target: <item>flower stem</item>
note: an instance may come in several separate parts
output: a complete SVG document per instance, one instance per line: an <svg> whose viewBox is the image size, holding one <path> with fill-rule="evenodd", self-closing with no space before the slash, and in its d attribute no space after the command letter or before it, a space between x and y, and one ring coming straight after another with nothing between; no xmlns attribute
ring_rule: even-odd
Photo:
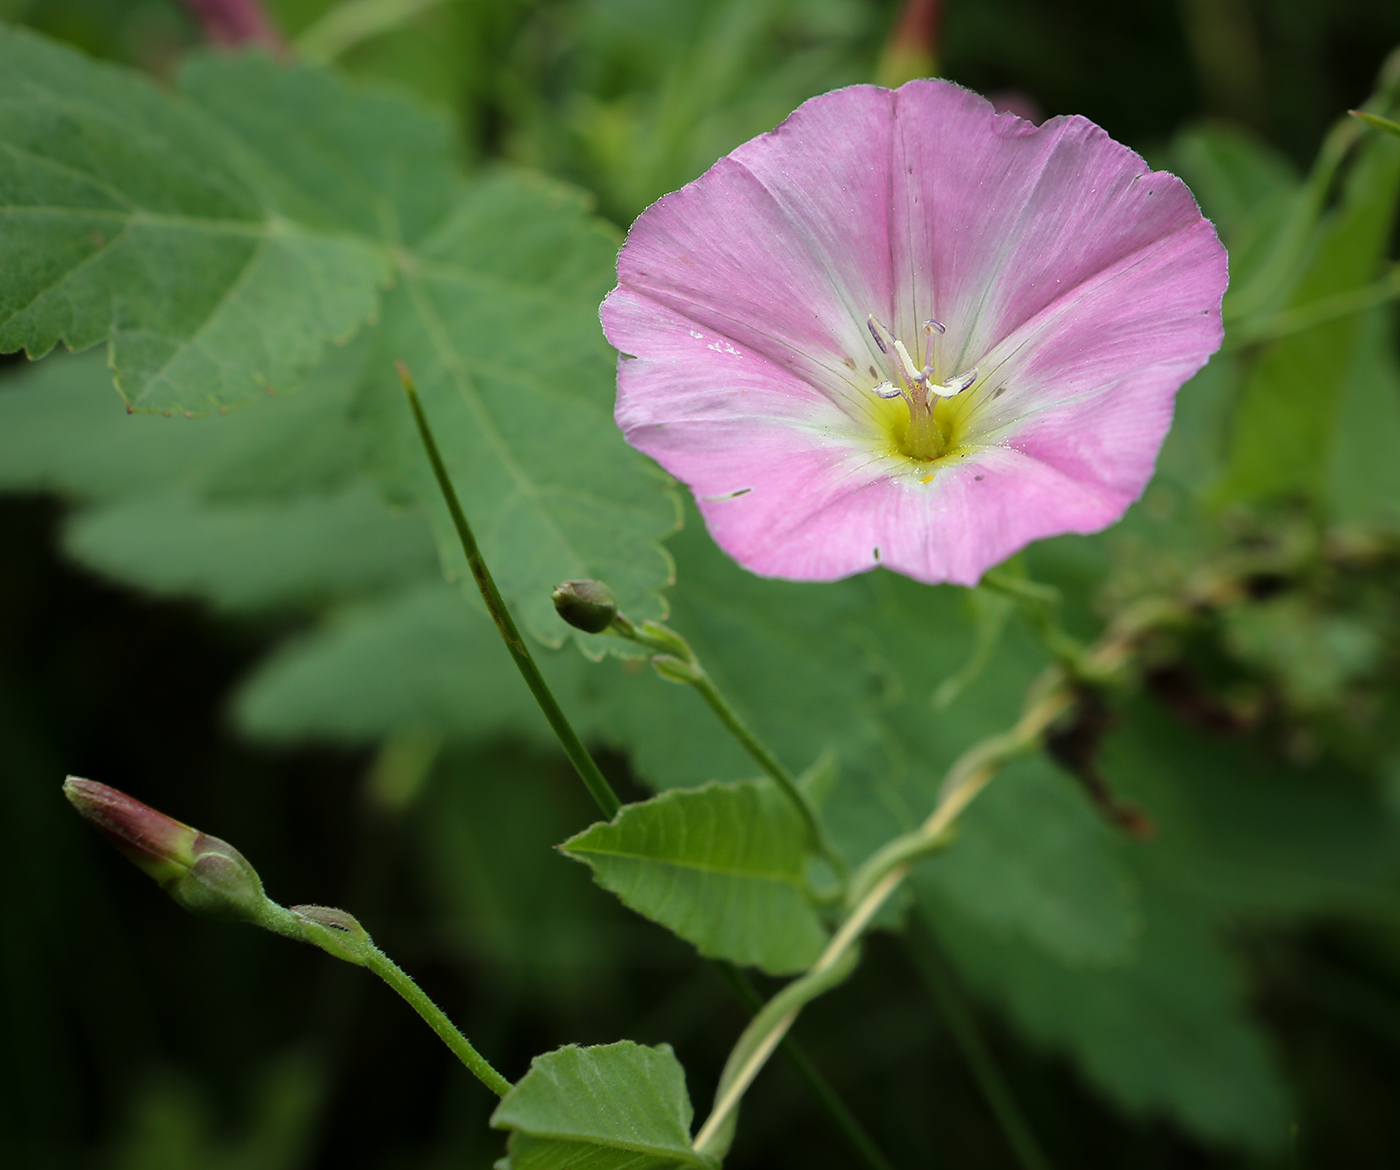
<svg viewBox="0 0 1400 1170"><path fill-rule="evenodd" d="M433 435L412 379L405 365L400 361L397 368L431 466L451 516L468 563L484 602L508 651L568 757L605 817L611 819L621 807L621 802L567 719L540 672L505 603L481 554Z"/></svg>
<svg viewBox="0 0 1400 1170"><path fill-rule="evenodd" d="M790 771L748 726L738 712L719 690L688 642L673 630L656 622L645 622L639 627L620 613L613 619L612 632L658 652L652 663L665 679L693 686L723 725L786 797L801 819L812 850L819 855L843 878L849 873L849 867L827 838L815 812Z"/></svg>
<svg viewBox="0 0 1400 1170"><path fill-rule="evenodd" d="M417 983L376 946L371 945L366 952L365 966L377 975L413 1007L468 1069L491 1091L501 1098L511 1090L511 1083L488 1063Z"/></svg>
<svg viewBox="0 0 1400 1170"><path fill-rule="evenodd" d="M947 841L946 831L1004 764L1036 746L1048 726L1073 703L1073 689L1063 670L1053 668L1032 690L1026 711L1010 731L981 742L964 753L948 772L934 810L921 826L878 851L851 878L851 908L837 932L807 973L786 986L756 1017L737 1042L720 1081L713 1110L694 1140L693 1148L700 1154L713 1154L726 1138L729 1121L743 1095L807 1002L838 984L854 966L859 939L877 912L910 871L918 857Z"/></svg>

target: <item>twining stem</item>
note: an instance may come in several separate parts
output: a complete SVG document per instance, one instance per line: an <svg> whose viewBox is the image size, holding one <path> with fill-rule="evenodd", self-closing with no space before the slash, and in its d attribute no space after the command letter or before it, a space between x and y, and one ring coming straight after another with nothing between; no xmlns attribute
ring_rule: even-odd
<svg viewBox="0 0 1400 1170"><path fill-rule="evenodd" d="M919 854L936 847L954 821L1006 762L1034 748L1049 725L1073 703L1073 690L1062 669L1053 668L1033 690L1026 710L1012 730L973 746L956 762L945 777L935 809L920 827L877 852L852 876L850 911L825 949L806 974L784 988L741 1034L722 1076L714 1108L692 1144L699 1154L713 1153L725 1140L727 1124L741 1098L806 1003L839 982L854 964L856 944L874 916L911 870Z"/></svg>
<svg viewBox="0 0 1400 1170"><path fill-rule="evenodd" d="M668 627L652 622L644 622L640 627L619 613L610 630L656 652L653 664L664 678L693 686L723 725L786 797L800 817L811 848L828 862L839 876L843 877L850 871L845 861L830 843L810 803L800 789L793 775L748 726L718 688L687 641Z"/></svg>
<svg viewBox="0 0 1400 1170"><path fill-rule="evenodd" d="M405 365L401 361L397 367L424 446L438 484L450 513L466 558L486 607L517 667L567 755L605 817L610 820L620 809L622 803L567 719L541 674L505 603L481 554L433 435L412 379Z"/></svg>
<svg viewBox="0 0 1400 1170"><path fill-rule="evenodd" d="M828 1112L853 1152L872 1170L894 1170L891 1164L859 1121L846 1105L803 1047L790 1035L783 1038L780 1046L783 1054ZM763 1008L762 998L744 971L732 964L722 962L714 964L745 1007L755 1014Z"/></svg>

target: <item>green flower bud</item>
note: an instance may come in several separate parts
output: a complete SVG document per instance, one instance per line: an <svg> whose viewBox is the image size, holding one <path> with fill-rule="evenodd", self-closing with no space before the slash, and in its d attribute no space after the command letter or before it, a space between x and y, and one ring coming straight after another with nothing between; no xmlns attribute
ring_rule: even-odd
<svg viewBox="0 0 1400 1170"><path fill-rule="evenodd" d="M559 616L569 625L589 633L601 633L612 624L617 615L617 602L612 592L604 583L593 580L576 580L563 582L552 591L552 599Z"/></svg>
<svg viewBox="0 0 1400 1170"><path fill-rule="evenodd" d="M109 786L71 776L64 781L64 794L77 811L109 838L125 856L156 881L184 908L202 916L228 921L264 922L271 904L264 894L259 876L248 861L230 844L183 824Z"/></svg>

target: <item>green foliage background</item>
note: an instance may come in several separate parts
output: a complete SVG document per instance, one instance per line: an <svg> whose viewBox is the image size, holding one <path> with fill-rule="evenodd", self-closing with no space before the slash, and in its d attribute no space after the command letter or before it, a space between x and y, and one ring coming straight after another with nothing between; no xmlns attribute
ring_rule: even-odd
<svg viewBox="0 0 1400 1170"><path fill-rule="evenodd" d="M712 867L743 868L738 829L762 829L766 796L745 782L754 770L691 693L567 630L548 606L548 585L574 575L606 577L634 616L668 616L787 763L831 776L823 810L840 850L854 860L921 818L956 753L1007 724L1045 653L996 599L877 574L821 589L754 579L723 559L662 477L622 444L610 422L612 358L595 324L620 232L639 210L814 93L874 76L894 7L854 0L443 2L347 49L340 63L357 85L255 59L183 59L197 32L183 10L157 1L50 0L3 11L90 53L143 67L181 100L18 35L0 40L0 102L24 101L8 137L105 176L99 193L16 163L13 175L83 213L40 225L9 212L21 280L0 290L1 347L112 344L122 394L131 405L213 418L126 414L101 349L7 368L0 392L0 469L7 551L0 569L0 799L14 844L0 852L13 914L3 935L7 1074L0 1137L19 1166L489 1166L504 1150L483 1094L383 990L280 942L179 918L68 815L56 787L65 770L113 783L241 846L279 899L344 904L425 984L510 1078L562 1043L673 1044L702 1102L745 1015L691 946L623 910L589 875L699 948L781 974L809 959L822 925L745 934L734 921L694 920L628 870L647 834L585 829L594 819L463 575L388 367L411 364L485 549L564 703L631 798L679 785L715 819L716 837L687 854L674 888L714 891ZM1073 625L1091 635L1112 607L1248 557L1251 585L1163 655L1154 692L1117 710L1101 770L1157 827L1151 842L1124 837L1048 759L1010 768L968 816L956 848L920 870L903 933L875 938L858 976L806 1016L799 1035L897 1165L1027 1166L988 1095L971 1020L1052 1166L1391 1166L1400 1155L1400 959L1395 882L1400 809L1399 388L1394 314L1377 290L1392 275L1400 145L1335 118L1367 97L1400 18L1387 3L948 3L941 71L982 91L1016 89L1051 113L1082 112L1188 180L1232 252L1227 349L1186 389L1153 487L1119 528L1032 549L1030 572L1061 587ZM747 1102L731 1166L844 1165L847 1155L792 1074L775 1064ZM78 284L15 315L5 300L52 255L68 256ZM288 35L311 28L326 5L290 0L269 6ZM102 264L120 273L132 303L106 302ZM792 895L791 858L760 904ZM529 1125L511 1139L514 1158L529 1165ZM670 1101L663 1151L687 1109Z"/></svg>

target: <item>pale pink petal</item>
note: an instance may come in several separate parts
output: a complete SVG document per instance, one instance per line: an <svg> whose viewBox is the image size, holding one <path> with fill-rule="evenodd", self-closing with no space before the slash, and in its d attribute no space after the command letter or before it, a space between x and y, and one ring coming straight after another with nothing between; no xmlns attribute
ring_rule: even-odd
<svg viewBox="0 0 1400 1170"><path fill-rule="evenodd" d="M1012 115L998 114L987 100L951 84L914 82L897 91L895 162L907 181L896 193L892 243L901 309L898 328L908 336L925 317L935 317L947 326L949 372L963 369L1045 307L1086 280L1166 236L1202 221L1187 187L1172 175L1150 171L1140 156L1082 117L1056 117L1039 128Z"/></svg>
<svg viewBox="0 0 1400 1170"><path fill-rule="evenodd" d="M686 187L661 199L640 216L619 259L619 283L817 383L855 394L867 392L873 344L865 326L866 316L891 312L889 261L891 90L855 86L803 106L774 131L741 147ZM631 338L616 332L605 308L603 321L611 343L624 352L634 352Z"/></svg>

